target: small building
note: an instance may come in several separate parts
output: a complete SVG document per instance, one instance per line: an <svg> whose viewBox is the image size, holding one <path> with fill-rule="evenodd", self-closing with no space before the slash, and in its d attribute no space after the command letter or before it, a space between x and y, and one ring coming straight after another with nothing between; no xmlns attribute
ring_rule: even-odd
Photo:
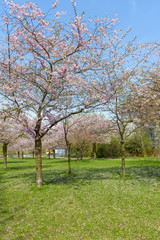
<svg viewBox="0 0 160 240"><path fill-rule="evenodd" d="M55 149L55 155L61 156L65 156L65 154L66 150L64 149Z"/></svg>

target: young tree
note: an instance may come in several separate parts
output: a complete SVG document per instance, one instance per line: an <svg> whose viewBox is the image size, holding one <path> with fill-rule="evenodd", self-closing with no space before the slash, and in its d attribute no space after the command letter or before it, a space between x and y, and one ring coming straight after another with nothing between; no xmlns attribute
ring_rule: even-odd
<svg viewBox="0 0 160 240"><path fill-rule="evenodd" d="M151 64L150 68L143 68L140 73L139 82L138 86L132 94L132 98L134 99L134 103L133 108L135 109L133 110L137 112L137 122L141 123L143 127L147 128L151 143L152 147L157 147L158 149L159 141L160 132L159 134L160 119L159 115L160 111L160 92L159 75L160 71L159 70L159 60L160 62L159 55L158 58L151 62ZM155 50L155 55L159 54L159 50L158 48L156 52Z"/></svg>
<svg viewBox="0 0 160 240"><path fill-rule="evenodd" d="M24 134L26 135L23 134L23 135L19 137L16 141L9 146L9 150L12 151L16 151L18 154L18 158L20 158L20 154L21 152L21 157L24 158L24 154L25 152L29 152L33 154L34 156L34 142L33 138L32 138L28 135Z"/></svg>
<svg viewBox="0 0 160 240"><path fill-rule="evenodd" d="M50 151L53 151L53 156L54 160L56 158L55 153L55 149L58 148L64 148L66 147L63 139L63 131L60 124L58 124L50 130L44 137L42 141L43 148L48 150L49 154L49 158L50 156Z"/></svg>
<svg viewBox="0 0 160 240"><path fill-rule="evenodd" d="M7 169L7 156L8 146L13 144L22 134L19 128L16 123L15 123L13 119L8 119L2 112L3 118L1 115L0 124L0 142L2 142L3 146L3 153L4 165L4 169Z"/></svg>
<svg viewBox="0 0 160 240"><path fill-rule="evenodd" d="M78 159L83 156L83 153L87 146L91 144L96 146L96 142L101 142L101 141L105 142L109 139L108 132L114 129L111 128L111 121L109 121L105 119L100 117L96 114L87 114L85 115L80 115L72 118L68 120L67 124L65 126L65 133L67 136L67 140L70 144L72 146L76 148L77 150L77 155Z"/></svg>
<svg viewBox="0 0 160 240"><path fill-rule="evenodd" d="M143 121L146 126L152 125L159 125L160 119L159 115L160 113L160 89L159 76L160 72L159 63L160 59L158 57L157 61L152 62L152 64L149 69L144 68L141 72L139 80L139 84L137 88L135 89L135 93L132 94L135 102L134 107L136 112L137 111L138 112L137 119L138 117L139 121ZM158 50L157 48L157 52L159 52Z"/></svg>
<svg viewBox="0 0 160 240"><path fill-rule="evenodd" d="M121 147L122 167L122 174L125 175L125 141L128 136L135 130L136 124L136 118L137 112L134 107L134 99L132 95L138 87L136 80L140 78L141 70L144 66L146 69L149 64L149 58L152 54L156 47L156 45L152 44L146 44L140 45L135 43L135 39L128 41L127 39L128 31L125 35L124 33L115 31L114 39L110 40L111 47L110 48L110 54L104 60L104 64L103 66L104 70L102 80L105 91L109 88L108 86L109 84L113 92L114 97L110 101L105 104L103 109L109 112L112 119L117 127L119 134Z"/></svg>
<svg viewBox="0 0 160 240"><path fill-rule="evenodd" d="M111 136L115 133L115 127L112 121L104 118L103 116L100 116L96 114L92 114L85 119L84 119L86 127L87 128L92 140L91 139L92 144L93 154L93 158L96 159L96 144L99 143L105 143L109 141L110 141Z"/></svg>
<svg viewBox="0 0 160 240"><path fill-rule="evenodd" d="M67 150L68 162L68 173L71 174L71 143L70 143L68 134L70 127L74 125L74 122L69 125L69 121L68 119L64 119L63 123L61 124L63 124L64 138Z"/></svg>

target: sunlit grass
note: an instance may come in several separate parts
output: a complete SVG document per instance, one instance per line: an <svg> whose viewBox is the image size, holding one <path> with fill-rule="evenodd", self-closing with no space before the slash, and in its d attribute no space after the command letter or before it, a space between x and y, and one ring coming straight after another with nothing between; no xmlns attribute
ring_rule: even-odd
<svg viewBox="0 0 160 240"><path fill-rule="evenodd" d="M35 240L40 239L60 239L64 240L77 239L100 239L129 239L134 240L141 239L160 239L160 161L156 158L151 159L126 160L126 176L124 179L121 174L121 162L118 160L84 160L79 163L76 160L72 161L72 168L73 172L70 177L67 172L67 161L62 159L44 159L43 164L43 172L44 186L41 188L36 188L35 183L35 160L31 159L9 159L7 171L3 170L2 160L0 160L0 192L0 228L1 234L0 239L5 240L13 239L14 240L31 239Z"/></svg>

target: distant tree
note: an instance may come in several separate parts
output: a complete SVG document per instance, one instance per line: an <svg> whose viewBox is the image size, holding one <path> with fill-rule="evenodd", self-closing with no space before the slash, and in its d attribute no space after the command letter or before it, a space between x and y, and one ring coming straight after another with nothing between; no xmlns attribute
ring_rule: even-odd
<svg viewBox="0 0 160 240"><path fill-rule="evenodd" d="M84 151L88 148L89 144L93 146L94 158L96 158L96 143L99 142L105 142L109 141L111 133L112 130L113 132L113 127L112 122L103 118L102 118L96 114L86 114L86 115L75 117L69 122L70 124L70 128L68 128L69 133L70 143L73 147L77 149L77 157L79 161L80 156L82 159Z"/></svg>
<svg viewBox="0 0 160 240"><path fill-rule="evenodd" d="M19 127L13 119L11 119L7 118L3 112L1 112L0 125L0 141L3 145L3 153L4 165L4 169L7 169L7 156L8 146L12 144L17 141L18 138L22 135L21 131Z"/></svg>
<svg viewBox="0 0 160 240"><path fill-rule="evenodd" d="M10 151L14 151L15 153L15 150L18 154L18 159L20 156L20 152L23 159L24 157L24 152L31 152L34 159L34 143L33 139L28 135L24 134L18 138L17 139L17 140L10 145L9 148Z"/></svg>

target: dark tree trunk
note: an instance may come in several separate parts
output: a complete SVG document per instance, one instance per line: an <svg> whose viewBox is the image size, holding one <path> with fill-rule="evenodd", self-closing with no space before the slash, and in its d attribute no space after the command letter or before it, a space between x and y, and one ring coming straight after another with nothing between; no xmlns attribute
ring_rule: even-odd
<svg viewBox="0 0 160 240"><path fill-rule="evenodd" d="M55 150L54 148L53 151L53 159L56 159Z"/></svg>
<svg viewBox="0 0 160 240"><path fill-rule="evenodd" d="M78 148L77 150L77 160L79 163L80 159L80 152Z"/></svg>
<svg viewBox="0 0 160 240"><path fill-rule="evenodd" d="M93 158L96 159L96 142L94 142L93 145Z"/></svg>
<svg viewBox="0 0 160 240"><path fill-rule="evenodd" d="M8 144L7 143L3 143L3 153L4 165L4 169L7 169L7 146Z"/></svg>
<svg viewBox="0 0 160 240"><path fill-rule="evenodd" d="M81 150L80 155L80 159L82 160L83 159L83 155Z"/></svg>
<svg viewBox="0 0 160 240"><path fill-rule="evenodd" d="M35 157L35 152L33 150L32 154L33 160Z"/></svg>
<svg viewBox="0 0 160 240"><path fill-rule="evenodd" d="M18 158L20 158L20 152L19 151L17 152Z"/></svg>
<svg viewBox="0 0 160 240"><path fill-rule="evenodd" d="M71 174L71 146L69 142L68 145L68 173Z"/></svg>
<svg viewBox="0 0 160 240"><path fill-rule="evenodd" d="M123 138L122 137L120 144L121 142L121 153L122 167L122 175L126 176L125 175L125 142Z"/></svg>
<svg viewBox="0 0 160 240"><path fill-rule="evenodd" d="M24 159L24 152L22 150L22 159Z"/></svg>
<svg viewBox="0 0 160 240"><path fill-rule="evenodd" d="M43 182L42 177L42 145L41 138L36 138L35 141L35 151L36 167L36 183L37 187L41 187Z"/></svg>
<svg viewBox="0 0 160 240"><path fill-rule="evenodd" d="M65 123L63 125L65 138L65 142L68 150L68 174L71 174L71 145L69 141L68 140L67 134L68 134L67 124L66 120Z"/></svg>
<svg viewBox="0 0 160 240"><path fill-rule="evenodd" d="M48 151L48 157L50 160L50 148Z"/></svg>
<svg viewBox="0 0 160 240"><path fill-rule="evenodd" d="M65 148L65 156L67 156L68 155L67 148Z"/></svg>

